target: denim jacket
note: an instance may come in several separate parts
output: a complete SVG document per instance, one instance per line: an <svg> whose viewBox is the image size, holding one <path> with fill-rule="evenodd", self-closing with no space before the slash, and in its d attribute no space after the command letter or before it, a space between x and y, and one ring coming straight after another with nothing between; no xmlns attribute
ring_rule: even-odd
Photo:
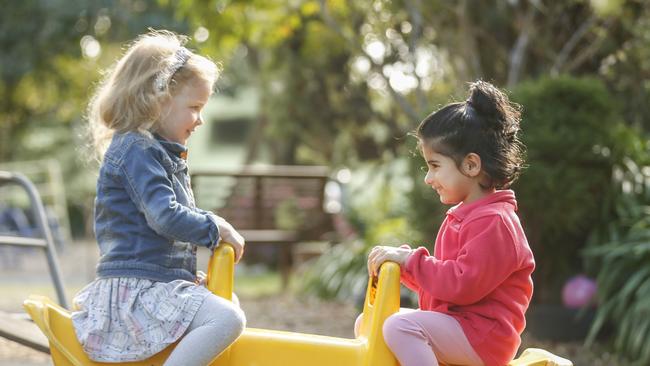
<svg viewBox="0 0 650 366"><path fill-rule="evenodd" d="M213 248L217 245L219 238L216 216L212 213L196 208L185 161L180 155L188 149L181 144L170 142L156 136L153 138L137 132L129 132L121 134L115 134L100 167L95 204L95 234L100 250L100 259L97 268L97 277L134 277L166 282L178 279L192 281L196 280L196 257L197 245Z"/></svg>

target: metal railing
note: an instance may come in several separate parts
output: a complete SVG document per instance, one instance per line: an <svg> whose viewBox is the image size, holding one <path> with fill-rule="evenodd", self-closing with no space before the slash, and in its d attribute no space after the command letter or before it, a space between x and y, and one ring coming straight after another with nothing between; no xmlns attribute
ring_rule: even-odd
<svg viewBox="0 0 650 366"><path fill-rule="evenodd" d="M0 185L11 184L15 184L23 188L29 196L30 204L36 226L42 237L36 238L20 236L0 235L0 245L6 245L22 247L34 247L43 249L45 252L49 269L60 305L68 309L60 270L52 233L48 222L43 204L39 194L32 182L23 175L19 173L4 171L0 171Z"/></svg>

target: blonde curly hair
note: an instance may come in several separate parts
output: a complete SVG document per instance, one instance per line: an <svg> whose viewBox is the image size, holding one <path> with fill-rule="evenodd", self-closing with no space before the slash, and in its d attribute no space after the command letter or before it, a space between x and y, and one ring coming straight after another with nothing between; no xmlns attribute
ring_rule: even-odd
<svg viewBox="0 0 650 366"><path fill-rule="evenodd" d="M163 30L151 30L133 41L124 54L105 74L89 103L87 110L88 130L92 149L100 161L114 134L137 130L149 136L158 129L163 106L186 85L191 82L206 81L212 89L220 73L220 67L208 58L194 53L184 48L187 37ZM184 61L179 63L177 57L179 50L183 51Z"/></svg>

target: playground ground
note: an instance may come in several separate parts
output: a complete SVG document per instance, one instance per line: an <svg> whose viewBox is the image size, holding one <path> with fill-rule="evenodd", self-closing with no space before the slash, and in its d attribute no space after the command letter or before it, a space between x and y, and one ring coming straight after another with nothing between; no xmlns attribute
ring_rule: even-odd
<svg viewBox="0 0 650 366"><path fill-rule="evenodd" d="M280 280L277 274L262 271L258 268L242 266L241 273L237 275L236 287L250 327L283 330L352 338L353 334L352 328L357 312L352 303L333 302L301 297L290 291L280 291ZM2 248L0 267L0 311L20 312L22 300L31 293L43 294L56 299L47 271L47 264L42 253L34 251L11 251ZM90 242L76 242L63 249L60 259L68 300L85 284L92 280L97 256L96 246ZM529 347L540 347L572 360L576 366L588 365L597 366L621 366L625 364L599 347L594 350L587 349L579 342L560 343L535 340L524 333L522 349ZM44 366L52 364L47 355L0 338L0 366ZM199 267L205 268L208 251L199 253Z"/></svg>

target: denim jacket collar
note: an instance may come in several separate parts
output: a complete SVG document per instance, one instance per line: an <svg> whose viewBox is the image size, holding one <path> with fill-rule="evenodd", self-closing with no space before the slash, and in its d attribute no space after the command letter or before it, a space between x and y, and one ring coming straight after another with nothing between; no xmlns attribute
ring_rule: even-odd
<svg viewBox="0 0 650 366"><path fill-rule="evenodd" d="M153 136L161 145L165 150L174 164L174 171L175 173L186 170L187 168L186 158L188 149L185 145L167 140L159 135L154 133Z"/></svg>

